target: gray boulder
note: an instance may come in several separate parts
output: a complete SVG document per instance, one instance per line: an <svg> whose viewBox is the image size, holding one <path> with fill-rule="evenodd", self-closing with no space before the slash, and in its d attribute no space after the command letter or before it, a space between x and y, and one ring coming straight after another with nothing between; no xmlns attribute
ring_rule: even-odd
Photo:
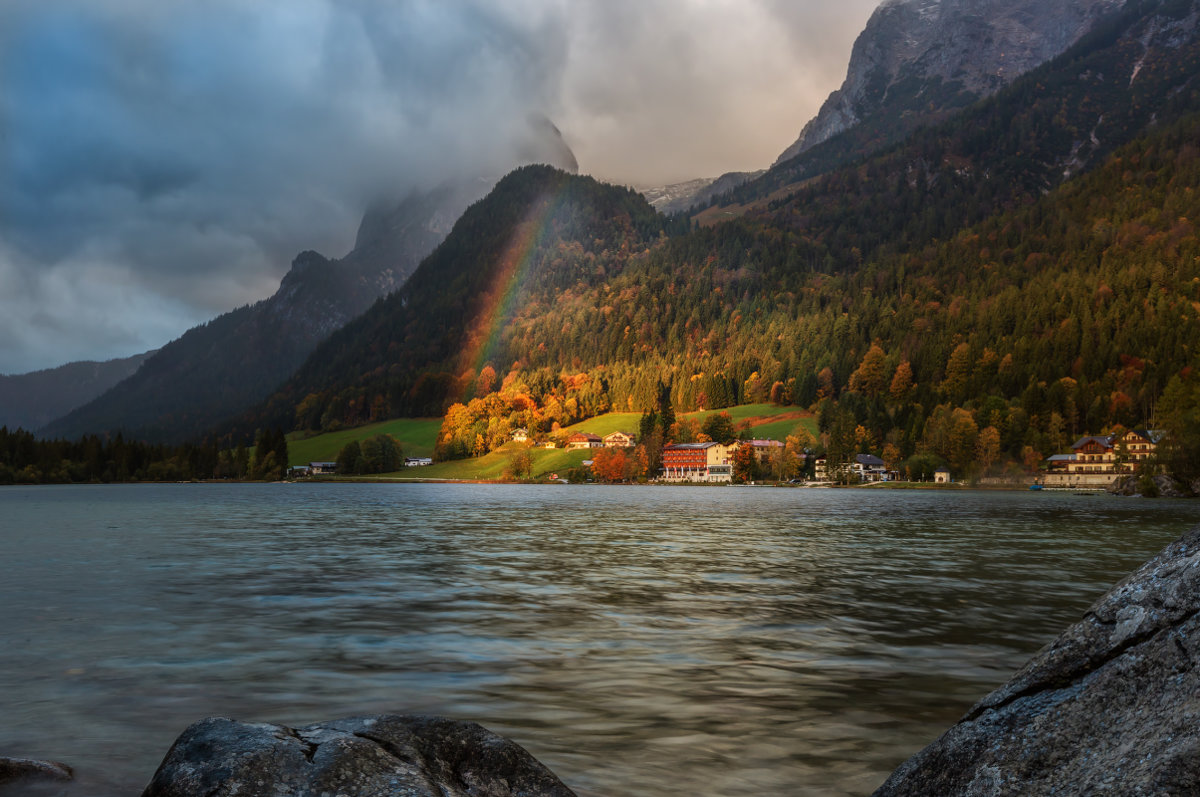
<svg viewBox="0 0 1200 797"><path fill-rule="evenodd" d="M1006 684L983 699L946 733L900 766L875 794L879 797L895 795L1200 795L1200 542L1200 528L1190 531L1104 595L1079 621L1043 650Z"/></svg>
<svg viewBox="0 0 1200 797"><path fill-rule="evenodd" d="M295 729L266 723L245 723L223 718L209 718L193 724L178 737L142 797L256 797L337 795L341 797L572 797L574 793L522 747L475 724L435 717L384 715L336 720Z"/></svg>
<svg viewBox="0 0 1200 797"><path fill-rule="evenodd" d="M18 758L0 757L0 795L38 795L54 793L54 786L73 780L73 770L68 766L58 762Z"/></svg>

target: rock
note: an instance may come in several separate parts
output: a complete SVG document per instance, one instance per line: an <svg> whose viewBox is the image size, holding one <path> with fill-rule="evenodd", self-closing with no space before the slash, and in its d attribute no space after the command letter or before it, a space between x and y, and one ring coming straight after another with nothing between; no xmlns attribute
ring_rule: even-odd
<svg viewBox="0 0 1200 797"><path fill-rule="evenodd" d="M0 794L22 794L47 793L40 788L50 784L59 784L72 780L74 776L72 768L59 762L0 757Z"/></svg>
<svg viewBox="0 0 1200 797"><path fill-rule="evenodd" d="M1121 496L1135 496L1177 498L1189 497L1199 494L1196 489L1197 485L1184 486L1180 481L1167 474L1158 474L1150 477L1149 484L1145 482L1143 477L1138 475L1130 475L1117 478L1107 489L1109 493Z"/></svg>
<svg viewBox="0 0 1200 797"><path fill-rule="evenodd" d="M1200 795L1200 590L1200 531L1199 527L1184 535L1103 596L1079 621L1033 658L1012 680L980 701L959 723L899 767L875 794L879 797L899 795L1035 795L1049 794Z"/></svg>
<svg viewBox="0 0 1200 797"><path fill-rule="evenodd" d="M776 166L887 109L887 124L902 123L905 116L928 121L939 113L992 94L1022 74L1060 54L1087 32L1098 18L1122 6L1118 0L1071 0L1048 3L1041 0L886 0L879 5L854 43L844 84L827 98L816 116L804 126L798 139L777 158Z"/></svg>
<svg viewBox="0 0 1200 797"><path fill-rule="evenodd" d="M573 797L573 792L522 747L475 724L435 717L382 715L336 720L295 729L266 723L246 723L224 718L209 718L193 724L178 737L142 797L253 797L337 795L341 797L427 797Z"/></svg>

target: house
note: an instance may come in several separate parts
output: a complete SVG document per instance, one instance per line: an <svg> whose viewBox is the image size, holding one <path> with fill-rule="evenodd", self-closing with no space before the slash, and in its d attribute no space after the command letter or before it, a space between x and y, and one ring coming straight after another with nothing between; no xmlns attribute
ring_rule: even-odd
<svg viewBox="0 0 1200 797"><path fill-rule="evenodd" d="M337 469L337 462L310 462L308 466L312 475L323 475L336 473Z"/></svg>
<svg viewBox="0 0 1200 797"><path fill-rule="evenodd" d="M568 450L577 449L599 448L604 446L602 438L595 434L579 432L569 436L566 447Z"/></svg>
<svg viewBox="0 0 1200 797"><path fill-rule="evenodd" d="M603 437L603 443L604 447L609 448L624 447L626 448L635 446L635 439L634 435L618 431Z"/></svg>
<svg viewBox="0 0 1200 797"><path fill-rule="evenodd" d="M745 441L744 445L749 445L752 449L757 462L761 464L769 462L774 458L782 454L784 447L784 443L771 439L754 439Z"/></svg>
<svg viewBox="0 0 1200 797"><path fill-rule="evenodd" d="M1132 470L1140 462L1152 459L1155 455L1157 447L1164 437L1166 432L1159 430L1129 430L1119 440L1116 446L1118 459L1126 470Z"/></svg>
<svg viewBox="0 0 1200 797"><path fill-rule="evenodd" d="M543 443L543 448L548 449L557 449L557 443L552 440L548 440Z"/></svg>
<svg viewBox="0 0 1200 797"><path fill-rule="evenodd" d="M1107 488L1119 475L1129 473L1152 460L1164 434L1161 430L1130 430L1121 435L1086 435L1072 445L1072 454L1055 454L1046 460L1046 472L1038 481L1048 487Z"/></svg>
<svg viewBox="0 0 1200 797"><path fill-rule="evenodd" d="M1059 454L1053 455L1047 459L1047 472L1065 473L1069 471L1071 464L1075 462L1076 456L1073 452L1072 454Z"/></svg>
<svg viewBox="0 0 1200 797"><path fill-rule="evenodd" d="M529 441L529 433L527 429L523 428L518 428L512 432L511 438L514 442L523 443Z"/></svg>
<svg viewBox="0 0 1200 797"><path fill-rule="evenodd" d="M1081 438L1072 445L1075 458L1067 467L1068 473L1107 474L1115 474L1116 456L1114 440L1110 434L1106 436L1085 436Z"/></svg>
<svg viewBox="0 0 1200 797"><path fill-rule="evenodd" d="M732 455L737 446L729 446L713 442L676 444L665 446L663 450L663 474L661 478L665 481L720 482L732 482Z"/></svg>
<svg viewBox="0 0 1200 797"><path fill-rule="evenodd" d="M852 475L860 481L882 481L888 479L888 472L884 461L875 455L867 454L856 454L853 460L835 466L831 469L826 457L820 457L815 460L815 478L819 481L827 481L835 479L842 475Z"/></svg>
<svg viewBox="0 0 1200 797"><path fill-rule="evenodd" d="M851 466L851 471L862 481L882 481L887 479L887 469L885 463L881 458L871 454L857 454Z"/></svg>
<svg viewBox="0 0 1200 797"><path fill-rule="evenodd" d="M292 466L288 468L288 478L297 478L306 477L311 475L311 466Z"/></svg>
<svg viewBox="0 0 1200 797"><path fill-rule="evenodd" d="M951 473L946 467L939 467L934 472L934 482L940 484L947 484L951 483Z"/></svg>
<svg viewBox="0 0 1200 797"><path fill-rule="evenodd" d="M405 467L414 467L429 466L433 464L433 459L426 457L405 457Z"/></svg>

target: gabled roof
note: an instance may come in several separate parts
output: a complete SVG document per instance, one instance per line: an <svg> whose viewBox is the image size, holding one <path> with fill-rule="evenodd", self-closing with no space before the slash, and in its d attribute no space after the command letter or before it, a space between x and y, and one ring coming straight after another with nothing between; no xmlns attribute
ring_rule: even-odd
<svg viewBox="0 0 1200 797"><path fill-rule="evenodd" d="M885 466L884 460L872 454L856 454L856 463L866 466Z"/></svg>
<svg viewBox="0 0 1200 797"><path fill-rule="evenodd" d="M784 444L778 441L770 439L752 439L743 441L755 447L783 447Z"/></svg>
<svg viewBox="0 0 1200 797"><path fill-rule="evenodd" d="M1131 430L1131 432L1145 439L1149 442L1155 444L1161 441L1166 434L1164 430Z"/></svg>
<svg viewBox="0 0 1200 797"><path fill-rule="evenodd" d="M1085 436L1081 438L1071 446L1075 450L1083 447L1089 443L1094 442L1106 448L1113 448L1113 443L1112 436Z"/></svg>
<svg viewBox="0 0 1200 797"><path fill-rule="evenodd" d="M1076 454L1056 454L1049 457L1047 461L1051 462L1074 461L1076 460L1077 456Z"/></svg>

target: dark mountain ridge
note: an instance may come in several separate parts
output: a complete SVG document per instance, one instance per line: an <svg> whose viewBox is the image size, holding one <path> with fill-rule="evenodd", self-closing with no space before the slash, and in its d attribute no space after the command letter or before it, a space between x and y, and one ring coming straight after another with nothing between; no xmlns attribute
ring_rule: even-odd
<svg viewBox="0 0 1200 797"><path fill-rule="evenodd" d="M296 370L319 342L370 307L373 301L402 286L423 258L447 235L454 221L468 205L486 193L497 177L478 176L446 183L433 189L414 191L398 201L379 201L364 214L353 250L338 261L309 250L297 255L274 296L232 311L192 329L157 352L142 369L99 396L45 426L43 435L68 437L122 431L128 436L156 442L176 442L196 437L261 400ZM531 118L529 138L517 145L514 163L546 160L570 169L578 168L574 157L557 130L547 119Z"/></svg>
<svg viewBox="0 0 1200 797"><path fill-rule="evenodd" d="M156 352L152 351L126 358L119 358L101 362L93 361L72 362L58 367L22 374L0 375L0 425L13 430L20 428L35 432L56 418L92 400L137 371L143 362Z"/></svg>

